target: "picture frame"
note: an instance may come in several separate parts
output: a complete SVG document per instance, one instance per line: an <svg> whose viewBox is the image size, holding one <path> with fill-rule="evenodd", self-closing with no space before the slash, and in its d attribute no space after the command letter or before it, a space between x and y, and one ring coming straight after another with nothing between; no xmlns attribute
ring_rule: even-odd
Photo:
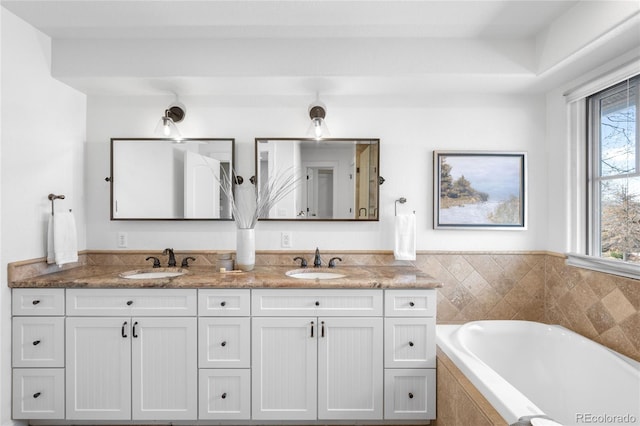
<svg viewBox="0 0 640 426"><path fill-rule="evenodd" d="M475 151L433 151L434 167L434 229L479 229L502 230L525 230L527 226L527 152Z"/></svg>

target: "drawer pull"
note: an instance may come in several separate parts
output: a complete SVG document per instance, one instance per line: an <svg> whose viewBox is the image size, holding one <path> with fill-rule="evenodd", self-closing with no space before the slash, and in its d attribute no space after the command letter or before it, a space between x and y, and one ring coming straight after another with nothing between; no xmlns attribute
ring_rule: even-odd
<svg viewBox="0 0 640 426"><path fill-rule="evenodd" d="M36 346L42 342L39 340L35 340L34 342L33 340L33 345Z"/></svg>
<svg viewBox="0 0 640 426"><path fill-rule="evenodd" d="M414 394L410 392L408 395L409 398L412 399L414 398Z"/></svg>
<svg viewBox="0 0 640 426"><path fill-rule="evenodd" d="M318 301L316 301L315 304L315 306L320 306L320 302Z"/></svg>
<svg viewBox="0 0 640 426"><path fill-rule="evenodd" d="M314 321L311 321L311 333L310 337L313 338L314 336Z"/></svg>
<svg viewBox="0 0 640 426"><path fill-rule="evenodd" d="M226 399L227 395L226 391L225 394L224 392L221 396L222 399Z"/></svg>
<svg viewBox="0 0 640 426"><path fill-rule="evenodd" d="M41 394L41 392L35 392L37 393L33 394L33 398L38 398Z"/></svg>
<svg viewBox="0 0 640 426"><path fill-rule="evenodd" d="M414 346L414 343L411 341L409 341L409 346L412 347Z"/></svg>
<svg viewBox="0 0 640 426"><path fill-rule="evenodd" d="M127 335L125 333L125 328L127 324L127 321L125 321L122 326L121 330L121 334L122 338L127 338Z"/></svg>
<svg viewBox="0 0 640 426"><path fill-rule="evenodd" d="M220 306L225 307L226 305L226 301L222 301L220 304Z"/></svg>
<svg viewBox="0 0 640 426"><path fill-rule="evenodd" d="M225 342L224 340L221 344L222 347L225 347L227 344L226 340Z"/></svg>
<svg viewBox="0 0 640 426"><path fill-rule="evenodd" d="M412 300L410 303L409 301L409 306L412 307L416 306L415 305L415 304Z"/></svg>
<svg viewBox="0 0 640 426"><path fill-rule="evenodd" d="M138 338L138 335L136 333L136 327L138 324L137 320L136 322L134 322L132 331L132 335L134 338Z"/></svg>
<svg viewBox="0 0 640 426"><path fill-rule="evenodd" d="M130 300L126 302L127 306L131 306L133 304L133 300Z"/></svg>
<svg viewBox="0 0 640 426"><path fill-rule="evenodd" d="M321 323L321 337L324 338L325 336L325 323L323 320Z"/></svg>
<svg viewBox="0 0 640 426"><path fill-rule="evenodd" d="M34 305L38 305L40 302L40 300L36 299L37 300L33 300L32 303Z"/></svg>

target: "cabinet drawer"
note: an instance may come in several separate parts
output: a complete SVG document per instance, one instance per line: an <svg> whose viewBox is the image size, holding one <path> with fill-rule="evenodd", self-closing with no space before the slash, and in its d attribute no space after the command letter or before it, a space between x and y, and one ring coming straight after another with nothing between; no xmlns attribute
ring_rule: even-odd
<svg viewBox="0 0 640 426"><path fill-rule="evenodd" d="M252 314L256 316L382 316L382 290L376 290L288 290L271 289L267 290L252 290Z"/></svg>
<svg viewBox="0 0 640 426"><path fill-rule="evenodd" d="M435 337L435 318L430 317L428 318L385 318L385 368L436 368Z"/></svg>
<svg viewBox="0 0 640 426"><path fill-rule="evenodd" d="M65 289L12 289L12 314L18 316L26 315L31 316L55 316L64 315L65 311Z"/></svg>
<svg viewBox="0 0 640 426"><path fill-rule="evenodd" d="M250 318L199 318L199 327L198 331L199 335L199 368L249 368L250 364Z"/></svg>
<svg viewBox="0 0 640 426"><path fill-rule="evenodd" d="M13 419L64 419L64 369L48 369L41 368L37 369L13 369Z"/></svg>
<svg viewBox="0 0 640 426"><path fill-rule="evenodd" d="M197 294L195 289L145 289L67 289L66 306L67 316L195 316L197 312Z"/></svg>
<svg viewBox="0 0 640 426"><path fill-rule="evenodd" d="M14 317L12 320L12 345L13 367L64 367L64 317Z"/></svg>
<svg viewBox="0 0 640 426"><path fill-rule="evenodd" d="M199 372L199 419L250 419L250 370L246 369L215 369L201 369Z"/></svg>
<svg viewBox="0 0 640 426"><path fill-rule="evenodd" d="M250 290L246 289L242 290L224 289L200 289L198 292L198 310L199 316L250 316Z"/></svg>
<svg viewBox="0 0 640 426"><path fill-rule="evenodd" d="M410 317L414 316L429 317L435 317L436 313L437 299L436 290L385 290L385 316L397 316Z"/></svg>
<svg viewBox="0 0 640 426"><path fill-rule="evenodd" d="M435 384L436 376L436 369L417 369L413 370L399 369L389 369L385 371L385 394L384 398L385 404L385 419L436 419L436 388Z"/></svg>

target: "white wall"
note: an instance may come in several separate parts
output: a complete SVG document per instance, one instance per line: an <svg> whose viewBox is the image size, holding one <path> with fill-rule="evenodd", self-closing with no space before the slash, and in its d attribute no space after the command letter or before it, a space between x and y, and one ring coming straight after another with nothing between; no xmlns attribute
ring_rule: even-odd
<svg viewBox="0 0 640 426"><path fill-rule="evenodd" d="M260 222L257 228L257 249L280 249L280 231L292 231L293 249L309 250L318 246L322 249L355 249L392 250L394 199L407 197L407 204L398 207L400 211L416 211L418 228L418 250L546 250L547 172L545 145L545 96L453 96L425 99L422 106L407 107L379 99L358 104L340 104L339 100L323 99L327 106L327 122L334 137L372 137L381 139L381 174L386 180L381 189L380 221L376 223L331 222L327 223ZM89 96L88 106L87 215L87 247L91 249L115 249L118 230L127 232L130 249L233 249L235 245L235 229L232 222L109 222L109 186L104 179L109 173L109 141L111 137L151 137L157 121L172 97L145 97ZM528 229L524 231L465 231L432 229L433 189L432 151L445 149L468 150L507 150L528 152L529 168ZM231 137L236 139L236 168L246 181L241 190L248 190L248 179L254 172L254 137L301 137L309 126L304 98L298 105L276 100L270 105L220 105L214 96L179 98L188 108L187 118L179 126L184 137Z"/></svg>
<svg viewBox="0 0 640 426"><path fill-rule="evenodd" d="M50 77L50 39L6 10L2 8L1 25L1 81L2 95L0 147L1 151L0 182L1 207L0 214L0 262L1 272L0 295L0 325L1 331L0 354L0 425L12 424L10 402L11 368L10 339L10 290L7 285L7 263L46 256L45 230L50 210L49 193L64 194L67 199L58 202L58 208L73 208L77 221L80 250L86 246L83 172L86 113L86 96Z"/></svg>

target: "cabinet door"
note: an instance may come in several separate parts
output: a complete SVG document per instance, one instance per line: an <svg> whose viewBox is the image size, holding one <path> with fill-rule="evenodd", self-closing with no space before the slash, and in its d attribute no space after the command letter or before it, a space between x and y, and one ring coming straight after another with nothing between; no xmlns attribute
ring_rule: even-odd
<svg viewBox="0 0 640 426"><path fill-rule="evenodd" d="M243 318L227 317L225 318L213 317L199 319L199 368L250 368L250 318Z"/></svg>
<svg viewBox="0 0 640 426"><path fill-rule="evenodd" d="M197 418L197 325L196 318L161 318L139 317L133 319L131 334L132 340L132 419L137 420L192 420Z"/></svg>
<svg viewBox="0 0 640 426"><path fill-rule="evenodd" d="M13 367L64 367L64 317L13 317L13 337L12 341L13 363Z"/></svg>
<svg viewBox="0 0 640 426"><path fill-rule="evenodd" d="M383 419L383 318L334 318L320 317L318 368L318 419Z"/></svg>
<svg viewBox="0 0 640 426"><path fill-rule="evenodd" d="M199 419L213 419L220 420L241 419L246 420L250 419L250 369L201 369L199 372Z"/></svg>
<svg viewBox="0 0 640 426"><path fill-rule="evenodd" d="M427 318L385 318L385 368L436 368L435 333L435 317Z"/></svg>
<svg viewBox="0 0 640 426"><path fill-rule="evenodd" d="M291 317L287 318L252 318L252 418L258 420L316 420L317 371L317 321L316 317L298 318Z"/></svg>
<svg viewBox="0 0 640 426"><path fill-rule="evenodd" d="M104 420L131 419L131 364L130 360L131 352L130 327L131 323L129 318L66 318L66 414L68 419L79 420L90 420L99 419Z"/></svg>
<svg viewBox="0 0 640 426"><path fill-rule="evenodd" d="M13 369L13 408L12 419L64 419L64 369L60 368L54 368L50 369L42 368L24 369L21 368L17 369Z"/></svg>
<svg viewBox="0 0 640 426"><path fill-rule="evenodd" d="M436 419L436 369L387 369L385 372L385 419Z"/></svg>

